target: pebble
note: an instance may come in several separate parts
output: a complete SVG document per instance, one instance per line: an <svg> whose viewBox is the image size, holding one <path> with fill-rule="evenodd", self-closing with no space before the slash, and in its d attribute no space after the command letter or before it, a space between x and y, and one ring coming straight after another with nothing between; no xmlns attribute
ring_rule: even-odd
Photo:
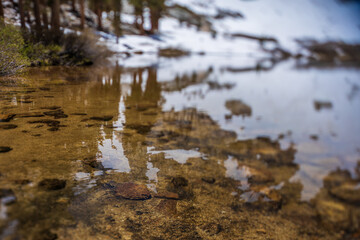
<svg viewBox="0 0 360 240"><path fill-rule="evenodd" d="M202 180L203 181L210 184L214 184L216 180L214 178L210 177L203 177Z"/></svg>

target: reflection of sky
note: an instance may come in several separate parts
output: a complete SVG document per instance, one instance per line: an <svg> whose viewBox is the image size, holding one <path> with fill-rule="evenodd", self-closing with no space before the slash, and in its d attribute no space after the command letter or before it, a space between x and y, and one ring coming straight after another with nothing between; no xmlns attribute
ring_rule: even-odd
<svg viewBox="0 0 360 240"><path fill-rule="evenodd" d="M360 132L360 94L353 91L354 87L359 85L358 81L360 74L360 70L339 68L329 69L314 69L300 70L294 68L294 63L290 61L276 66L273 70L265 72L246 72L239 74L224 71L224 65L220 65L222 59L218 57L214 65L202 66L204 71L212 67L213 71L205 82L188 86L180 91L162 92L165 99L163 110L167 111L174 108L177 112L187 107L194 107L209 114L212 119L218 122L222 129L235 131L240 139L248 139L263 135L276 139L279 134L286 134L291 132L281 143L283 148L289 147L290 142L295 142L297 151L295 162L300 164L300 169L291 181L301 180L304 185L303 198L309 199L322 185L322 178L331 171L339 167L353 171L356 162L359 158L360 135L355 133ZM252 116L247 118L233 116L231 120L224 119L229 112L224 103L231 99L240 99L252 108ZM222 83L231 83L235 85L232 89L210 90L206 81L211 81ZM314 108L314 100L329 101L333 104L332 109L325 109L318 111ZM166 82L165 76L170 76L171 69L177 69L175 64L158 69L158 74L162 78L161 82ZM167 158L177 159L170 150L164 153ZM191 61L198 61L199 57L187 58L187 66L191 66ZM315 134L320 138L316 141L311 140L309 136ZM181 160L177 162L183 163L187 160ZM237 65L235 60L232 65ZM167 81L173 80L169 77ZM187 73L191 72L188 68Z"/></svg>
<svg viewBox="0 0 360 240"><path fill-rule="evenodd" d="M102 134L104 138L100 143L99 141L98 149L97 160L101 162L105 169L112 169L116 172L130 172L130 167L128 158L124 155L124 150L121 141L113 134L111 139L105 139L105 135L104 133Z"/></svg>

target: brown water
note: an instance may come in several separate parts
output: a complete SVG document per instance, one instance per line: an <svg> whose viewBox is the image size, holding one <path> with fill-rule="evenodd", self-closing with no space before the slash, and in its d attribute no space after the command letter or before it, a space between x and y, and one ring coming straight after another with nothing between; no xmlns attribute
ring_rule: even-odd
<svg viewBox="0 0 360 240"><path fill-rule="evenodd" d="M3 119L15 114L8 122L0 122L0 146L5 147L0 154L0 239L344 239L358 239L360 235L360 118L359 69L296 70L290 62L266 72L235 71L233 67L207 64L185 67L176 64L164 66L126 69L121 67L97 68L32 68L21 77L0 78L0 113Z"/></svg>

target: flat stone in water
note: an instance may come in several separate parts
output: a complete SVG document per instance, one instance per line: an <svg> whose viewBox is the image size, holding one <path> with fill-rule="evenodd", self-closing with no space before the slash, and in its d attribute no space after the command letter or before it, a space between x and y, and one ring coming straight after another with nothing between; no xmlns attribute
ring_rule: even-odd
<svg viewBox="0 0 360 240"><path fill-rule="evenodd" d="M45 179L40 182L39 182L38 186L43 189L50 191L55 190L59 190L65 188L66 184L66 180L54 179Z"/></svg>
<svg viewBox="0 0 360 240"><path fill-rule="evenodd" d="M0 130L7 130L17 128L17 125L11 124L6 124L4 125L0 125Z"/></svg>
<svg viewBox="0 0 360 240"><path fill-rule="evenodd" d="M101 116L103 117L98 116L95 116L90 118L91 120L104 121L109 121L113 119L113 116Z"/></svg>
<svg viewBox="0 0 360 240"><path fill-rule="evenodd" d="M116 185L115 191L115 195L122 198L126 199L135 200L146 200L151 198L151 194L147 187L144 185L142 185L130 182L124 182L126 183L121 183Z"/></svg>
<svg viewBox="0 0 360 240"><path fill-rule="evenodd" d="M183 177L180 176L172 178L171 183L172 181L172 184L176 187L184 187L188 185L188 180L187 180Z"/></svg>
<svg viewBox="0 0 360 240"><path fill-rule="evenodd" d="M67 115L60 109L57 110L44 112L44 114L48 116L52 116L56 119L62 118L66 118L69 116Z"/></svg>
<svg viewBox="0 0 360 240"><path fill-rule="evenodd" d="M4 146L0 146L0 153L5 153L10 151L13 149L10 147Z"/></svg>
<svg viewBox="0 0 360 240"><path fill-rule="evenodd" d="M36 112L32 113L23 113L15 115L18 117L16 118L24 118L39 117L43 117L44 115L44 114Z"/></svg>

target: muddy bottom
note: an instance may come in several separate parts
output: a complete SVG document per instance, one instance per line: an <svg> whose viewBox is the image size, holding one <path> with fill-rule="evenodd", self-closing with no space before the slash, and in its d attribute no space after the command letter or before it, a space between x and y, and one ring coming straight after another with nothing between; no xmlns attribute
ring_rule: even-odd
<svg viewBox="0 0 360 240"><path fill-rule="evenodd" d="M215 65L197 69L183 70L171 67L125 69L120 67L98 68L32 68L22 76L0 79L0 239L216 239L360 239L360 118L359 69L297 70L288 65L280 66L271 71L262 73L225 71L223 66Z"/></svg>

